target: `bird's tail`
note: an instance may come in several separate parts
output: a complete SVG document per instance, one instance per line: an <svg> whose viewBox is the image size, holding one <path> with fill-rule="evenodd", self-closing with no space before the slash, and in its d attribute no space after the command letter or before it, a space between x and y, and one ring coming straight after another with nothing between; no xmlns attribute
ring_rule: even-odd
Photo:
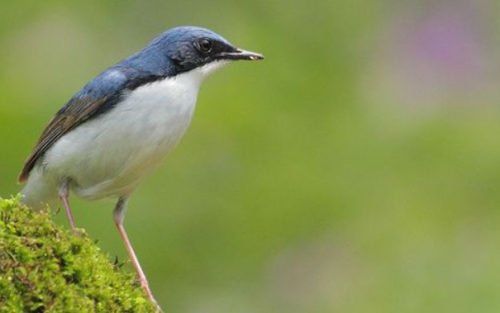
<svg viewBox="0 0 500 313"><path fill-rule="evenodd" d="M47 205L51 205L58 200L58 189L56 181L49 178L44 175L35 169L31 171L31 172L27 182L25 186L21 192L21 202L26 205L35 209L41 209Z"/></svg>

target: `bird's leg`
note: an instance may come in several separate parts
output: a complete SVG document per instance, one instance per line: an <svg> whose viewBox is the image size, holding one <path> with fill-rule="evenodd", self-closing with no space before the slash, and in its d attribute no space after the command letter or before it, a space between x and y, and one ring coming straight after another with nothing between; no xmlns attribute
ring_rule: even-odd
<svg viewBox="0 0 500 313"><path fill-rule="evenodd" d="M73 234L78 235L80 234L77 232L75 224L73 215L70 207L68 197L69 199L69 193L68 180L66 179L60 184L58 193L59 197L63 203L66 213L68 217Z"/></svg>
<svg viewBox="0 0 500 313"><path fill-rule="evenodd" d="M137 258L131 243L127 235L123 224L127 203L127 198L120 198L117 203L113 214L115 224L120 234L125 245L136 272L139 278L140 283L144 291L147 295L149 299L159 312L163 312L161 308L157 303L153 296L149 286L148 282L144 273Z"/></svg>

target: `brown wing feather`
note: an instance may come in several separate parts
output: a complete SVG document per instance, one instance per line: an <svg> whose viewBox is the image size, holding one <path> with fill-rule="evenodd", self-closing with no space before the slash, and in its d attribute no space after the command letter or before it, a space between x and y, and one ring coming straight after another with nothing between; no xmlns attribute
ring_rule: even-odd
<svg viewBox="0 0 500 313"><path fill-rule="evenodd" d="M23 182L27 180L29 174L36 162L57 140L96 113L96 112L107 99L107 97L96 99L83 98L71 100L65 107L65 108L57 113L49 123L42 134L32 152L27 159L21 172L18 179L19 182Z"/></svg>

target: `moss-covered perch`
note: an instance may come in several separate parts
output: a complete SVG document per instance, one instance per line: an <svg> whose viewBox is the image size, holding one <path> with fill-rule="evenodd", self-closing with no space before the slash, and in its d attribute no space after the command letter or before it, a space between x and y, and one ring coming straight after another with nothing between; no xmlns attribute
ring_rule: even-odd
<svg viewBox="0 0 500 313"><path fill-rule="evenodd" d="M0 312L106 312L156 312L135 280L134 274L122 268L121 264L113 264L107 255L101 252L98 246L84 234L78 237L54 224L49 210L38 212L20 205L18 198L8 199L0 199Z"/></svg>

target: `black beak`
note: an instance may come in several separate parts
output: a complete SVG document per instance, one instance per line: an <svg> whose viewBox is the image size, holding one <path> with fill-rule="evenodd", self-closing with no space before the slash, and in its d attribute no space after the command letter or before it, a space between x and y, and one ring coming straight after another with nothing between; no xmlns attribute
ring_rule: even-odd
<svg viewBox="0 0 500 313"><path fill-rule="evenodd" d="M262 54L243 50L241 49L236 49L235 51L229 52L221 52L217 57L222 60L253 60L251 61L257 60L261 60L265 58Z"/></svg>

